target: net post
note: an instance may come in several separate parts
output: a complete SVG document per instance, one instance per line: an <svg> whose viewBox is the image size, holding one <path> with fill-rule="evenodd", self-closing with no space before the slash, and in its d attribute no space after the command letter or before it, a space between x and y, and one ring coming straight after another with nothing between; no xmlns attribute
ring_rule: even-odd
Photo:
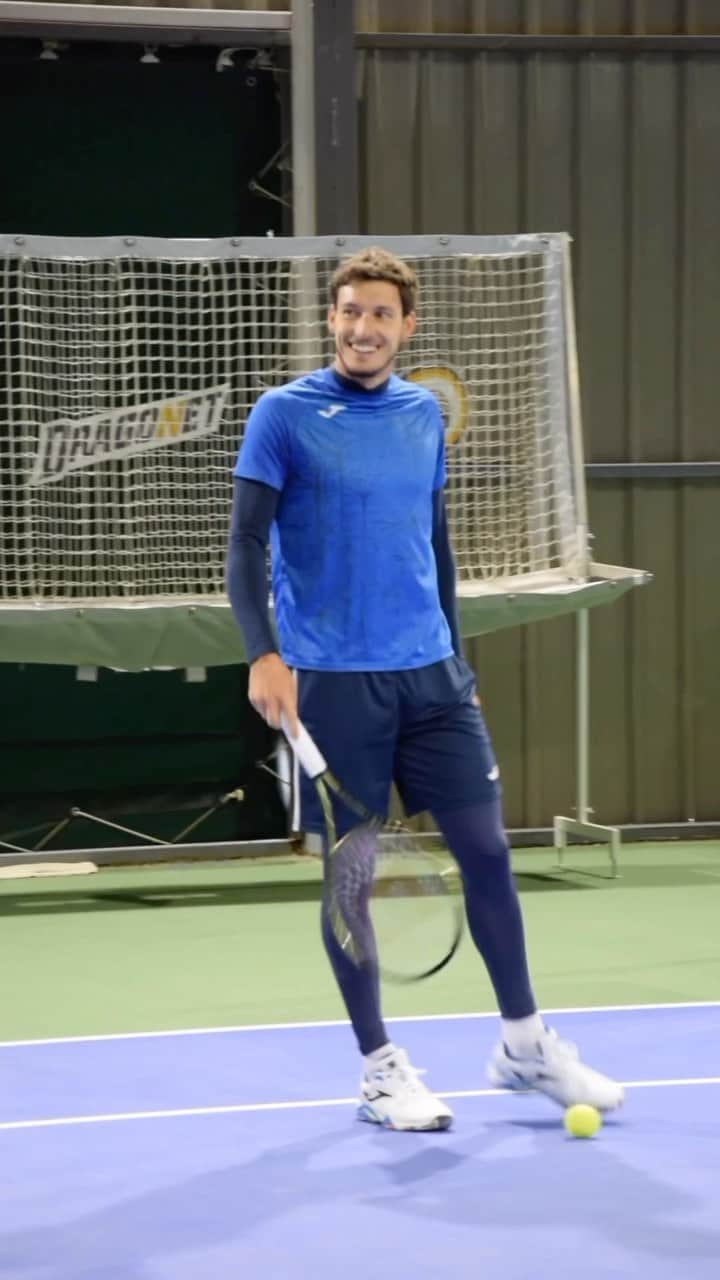
<svg viewBox="0 0 720 1280"><path fill-rule="evenodd" d="M573 333L572 296L568 297L567 283L570 266L565 237L557 235L547 238L548 251L545 258L545 342L548 354L547 386L554 429L551 434L550 455L553 476L552 511L562 549L563 561L576 580L582 580L588 566L582 554L584 544L574 494L579 480L575 463L577 442L572 429L579 419L579 401L574 405L570 402L569 389L571 380L568 375L569 343Z"/></svg>
<svg viewBox="0 0 720 1280"><path fill-rule="evenodd" d="M581 579L586 581L589 574L590 560L589 536L585 472L579 369L575 321L570 237L566 234L562 239L563 320L566 361L566 382L570 447L570 463L572 468L577 544L576 551Z"/></svg>
<svg viewBox="0 0 720 1280"><path fill-rule="evenodd" d="M619 877L620 830L616 827L592 822L589 792L590 768L590 626L588 609L579 609L576 615L576 797L575 819L556 814L553 824L558 869L566 869L565 856L568 835L575 835L591 841L607 843L610 865L610 879ZM589 536L584 466L580 388L572 284L572 274L569 237L565 236L563 242L563 291L567 381L567 393L577 528L577 551L584 581L590 575Z"/></svg>

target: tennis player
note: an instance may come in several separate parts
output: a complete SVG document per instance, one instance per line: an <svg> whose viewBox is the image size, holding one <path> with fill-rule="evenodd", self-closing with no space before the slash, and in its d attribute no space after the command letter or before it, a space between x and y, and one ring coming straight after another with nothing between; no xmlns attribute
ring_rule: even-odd
<svg viewBox="0 0 720 1280"><path fill-rule="evenodd" d="M438 404L431 392L392 373L397 353L416 331L416 275L406 263L380 248L369 248L341 263L332 280L328 324L335 348L334 364L264 393L251 411L236 465L227 588L250 663L249 700L272 727L286 717L294 733L299 715L332 768L372 812L387 812L393 780L408 814L429 810L461 869L470 932L490 976L501 1015L501 1035L487 1070L492 1085L543 1092L561 1106L584 1102L606 1111L622 1104L623 1087L580 1062L576 1049L543 1023L529 977L523 924L503 822L499 771L476 694L474 676L463 657L456 609L455 572L443 495L445 479L444 428ZM424 1084L405 1051L391 1042L382 1019L378 976L371 966L359 969L341 952L322 907L323 940L363 1058L359 1114L364 1120L402 1130L446 1129L452 1123L452 1111ZM324 830L313 787L302 781L300 830ZM266 585L266 550L270 542L277 640L271 624Z"/></svg>

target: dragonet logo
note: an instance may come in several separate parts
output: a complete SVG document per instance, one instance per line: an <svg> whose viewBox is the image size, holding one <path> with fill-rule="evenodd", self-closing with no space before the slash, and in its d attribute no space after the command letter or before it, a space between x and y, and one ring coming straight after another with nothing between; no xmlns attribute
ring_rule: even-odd
<svg viewBox="0 0 720 1280"><path fill-rule="evenodd" d="M79 419L64 418L41 426L37 455L28 483L35 485L56 482L71 472L104 462L172 445L211 434L218 429L229 388L226 384L212 388L146 404L97 414Z"/></svg>

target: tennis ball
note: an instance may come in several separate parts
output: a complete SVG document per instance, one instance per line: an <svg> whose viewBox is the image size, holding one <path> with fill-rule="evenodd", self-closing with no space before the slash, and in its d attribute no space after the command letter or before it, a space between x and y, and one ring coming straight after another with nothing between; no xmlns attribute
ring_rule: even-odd
<svg viewBox="0 0 720 1280"><path fill-rule="evenodd" d="M602 1124L602 1118L600 1112L592 1106L583 1104L576 1104L566 1109L564 1119L565 1130L572 1136L579 1138L589 1138L595 1136Z"/></svg>

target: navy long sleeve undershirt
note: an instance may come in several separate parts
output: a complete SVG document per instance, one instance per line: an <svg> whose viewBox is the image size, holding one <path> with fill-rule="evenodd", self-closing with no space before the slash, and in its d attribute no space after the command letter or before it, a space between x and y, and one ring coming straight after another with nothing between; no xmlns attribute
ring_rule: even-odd
<svg viewBox="0 0 720 1280"><path fill-rule="evenodd" d="M440 602L449 627L454 653L459 657L463 656L456 595L456 575L454 558L450 540L443 489L436 489L433 493L433 512L432 545L436 561Z"/></svg>
<svg viewBox="0 0 720 1280"><path fill-rule="evenodd" d="M248 664L267 652L278 652L278 647L270 619L266 569L266 554L270 531L280 496L277 490L261 482L237 477L234 481L234 491L226 575L228 594L233 613L242 631ZM437 489L433 494L433 514L432 543L436 561L440 601L449 626L454 651L460 657L462 653L455 590L455 568L449 536L443 492Z"/></svg>

